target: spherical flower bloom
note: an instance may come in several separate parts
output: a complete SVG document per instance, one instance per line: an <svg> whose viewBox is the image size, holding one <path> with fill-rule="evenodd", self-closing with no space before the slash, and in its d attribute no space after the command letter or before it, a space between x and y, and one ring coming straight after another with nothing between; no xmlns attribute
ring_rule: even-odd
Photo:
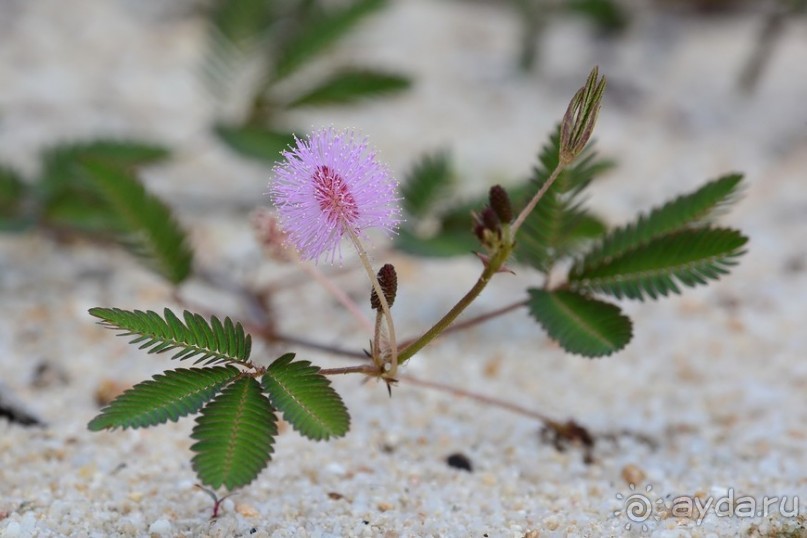
<svg viewBox="0 0 807 538"><path fill-rule="evenodd" d="M270 194L278 212L283 228L304 259L317 260L323 253L331 262L340 252L341 239L350 232L362 238L366 229L378 228L392 233L400 221L400 210L397 194L397 183L386 167L376 159L375 153L368 148L366 139L359 139L351 132L326 128L313 133L306 139L296 139L296 148L281 153L285 159L273 168L274 179L270 185Z"/></svg>

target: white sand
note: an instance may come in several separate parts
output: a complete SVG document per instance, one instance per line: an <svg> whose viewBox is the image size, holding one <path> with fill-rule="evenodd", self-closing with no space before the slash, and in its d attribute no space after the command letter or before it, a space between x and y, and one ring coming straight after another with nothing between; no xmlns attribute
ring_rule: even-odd
<svg viewBox="0 0 807 538"><path fill-rule="evenodd" d="M657 303L624 304L636 323L634 342L617 356L595 361L565 355L521 312L443 340L415 357L405 372L514 401L562 420L573 418L600 436L591 466L583 463L579 447L560 452L539 438L539 423L496 408L402 384L389 400L384 387L352 377L334 380L353 414L349 436L327 444L313 444L287 429L277 440L275 461L250 485L224 502L222 516L210 522L211 499L194 487L188 436L193 420L137 432L89 433L85 425L97 411L93 394L103 382L133 383L176 364L143 354L94 324L86 309L99 305L146 309L173 305L170 288L126 254L85 244L60 245L35 233L0 236L0 365L4 389L48 424L44 429L0 422L0 534L7 536L583 536L725 536L799 530L805 519L779 515L777 503L768 517L652 518L626 532L624 510L630 480L652 500L687 495L702 498L784 496L807 503L805 322L807 318L807 189L807 45L805 20L792 22L755 96L743 99L733 91L736 76L752 45L759 20L748 15L705 21L660 17L640 10L631 33L615 43L593 41L584 25L571 20L551 28L540 73L521 77L512 68L518 25L509 11L481 4L404 0L367 23L332 56L337 61L398 68L414 75L418 85L403 97L352 108L301 112L289 118L290 126L353 126L368 134L395 171L401 174L420 151L450 146L469 192L527 175L538 148L593 63L611 78L598 132L601 148L621 166L593 189L592 206L613 223L732 169L747 172L747 194L726 220L751 235L749 253L731 276L713 286ZM168 199L191 230L201 266L227 268L247 282L267 281L289 270L265 265L251 239L246 210L264 193L269 170L237 159L215 142L207 130L217 111L196 77L204 35L201 21L155 3L55 0L0 2L0 158L33 173L41 146L73 137L107 134L154 137L178 148L175 161L147 172L148 185ZM477 260L426 261L394 255L400 278L397 325L401 335L414 334L442 314L477 276ZM313 285L277 297L283 330L358 350L368 337ZM536 277L526 271L498 279L471 310L476 313L514 301ZM192 282L184 296L237 313L237 304ZM358 272L338 280L363 303L367 285ZM444 459L456 451L471 458L474 473L451 469ZM317 352L297 351L324 367L350 364ZM266 362L288 349L257 347L255 357ZM42 362L53 367L40 384L31 383ZM651 447L624 430L652 438ZM209 197L222 202L211 211Z"/></svg>

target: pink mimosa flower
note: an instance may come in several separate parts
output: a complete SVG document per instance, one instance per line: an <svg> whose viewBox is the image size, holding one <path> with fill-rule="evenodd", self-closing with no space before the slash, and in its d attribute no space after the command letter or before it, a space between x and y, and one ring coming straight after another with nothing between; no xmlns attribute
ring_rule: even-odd
<svg viewBox="0 0 807 538"><path fill-rule="evenodd" d="M270 185L270 193L280 217L282 227L303 258L317 260L323 253L331 262L340 254L341 239L350 232L362 238L366 229L377 228L393 233L400 220L400 211L397 194L397 183L388 170L368 147L366 139L359 139L351 132L326 128L313 133L305 140L296 139L296 148L281 153L286 158L273 168L274 179Z"/></svg>

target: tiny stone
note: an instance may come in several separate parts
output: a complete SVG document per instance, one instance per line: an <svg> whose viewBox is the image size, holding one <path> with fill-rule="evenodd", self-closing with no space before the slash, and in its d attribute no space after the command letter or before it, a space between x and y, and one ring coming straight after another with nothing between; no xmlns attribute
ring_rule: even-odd
<svg viewBox="0 0 807 538"><path fill-rule="evenodd" d="M107 405L118 396L132 386L112 379L102 379L96 388L94 395L95 402L99 407L103 407Z"/></svg>
<svg viewBox="0 0 807 538"><path fill-rule="evenodd" d="M637 485L643 483L646 477L645 473L642 469L637 466L633 464L628 464L623 467L621 473L622 478L627 484L632 485L630 484Z"/></svg>
<svg viewBox="0 0 807 538"><path fill-rule="evenodd" d="M236 512L245 517L258 517L259 513L253 506L246 504L238 504L236 507Z"/></svg>
<svg viewBox="0 0 807 538"><path fill-rule="evenodd" d="M473 472L471 460L468 457L461 453L455 453L448 456L446 460L447 464L451 467L464 470L469 472Z"/></svg>
<svg viewBox="0 0 807 538"><path fill-rule="evenodd" d="M6 527L3 534L4 537L15 538L21 535L21 526L18 522L14 521L10 521Z"/></svg>
<svg viewBox="0 0 807 538"><path fill-rule="evenodd" d="M155 521L150 525L149 529L149 533L159 535L161 536L166 535L170 535L172 528L171 523L165 519L162 518Z"/></svg>

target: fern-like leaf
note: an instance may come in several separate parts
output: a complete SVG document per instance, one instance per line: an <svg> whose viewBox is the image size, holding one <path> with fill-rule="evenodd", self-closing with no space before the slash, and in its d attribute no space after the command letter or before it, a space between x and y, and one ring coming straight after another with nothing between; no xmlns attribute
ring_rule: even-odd
<svg viewBox="0 0 807 538"><path fill-rule="evenodd" d="M681 293L677 283L690 287L706 283L728 273L730 267L736 264L736 258L743 254L747 238L736 230L719 228L697 228L683 230L662 236L647 243L579 271L570 270L569 285L575 289L606 293L616 297L643 300L646 295L655 300L659 295L665 296L669 293Z"/></svg>
<svg viewBox="0 0 807 538"><path fill-rule="evenodd" d="M216 135L234 151L244 156L269 163L273 163L282 157L280 153L294 143L294 136L289 133L272 131L253 126L236 127L219 125L215 129Z"/></svg>
<svg viewBox="0 0 807 538"><path fill-rule="evenodd" d="M401 193L404 209L410 215L420 217L424 216L433 208L435 204L450 189L454 176L449 155L445 150L424 155L417 161L408 173L401 187Z"/></svg>
<svg viewBox="0 0 807 538"><path fill-rule="evenodd" d="M528 306L530 314L539 322L550 337L561 345L567 352L588 357L599 357L609 355L625 347L632 337L632 324L629 318L615 305L592 298L572 291L564 290L549 291L541 289L528 289L529 297Z"/></svg>
<svg viewBox="0 0 807 538"><path fill-rule="evenodd" d="M277 418L269 400L262 394L260 385L254 378L246 377L233 382L205 407L197 418L191 437L197 441L190 449L196 453L192 460L193 467L202 483L213 488L224 486L230 490L247 485L254 480L271 459L274 441L277 431Z"/></svg>
<svg viewBox="0 0 807 538"><path fill-rule="evenodd" d="M579 196L595 177L614 166L612 162L597 157L590 145L572 166L560 173L525 221L517 239L515 254L517 260L530 265L543 272L548 272L557 260L574 252L584 240L592 238L590 234L603 231L601 226L590 226L599 221L583 208ZM533 188L529 190L522 203L526 204L536 190L543 186L559 163L560 142L558 126L539 155L539 164L533 172Z"/></svg>
<svg viewBox="0 0 807 538"><path fill-rule="evenodd" d="M85 160L83 166L86 176L97 188L131 236L135 252L146 255L160 273L174 284L179 284L191 273L192 255L184 232L175 221L168 206L156 197L148 193L132 173L103 161L95 160Z"/></svg>
<svg viewBox="0 0 807 538"><path fill-rule="evenodd" d="M616 228L603 237L599 244L575 263L574 271L579 272L621 255L630 250L661 236L686 228L691 228L708 222L725 207L736 199L738 190L743 176L739 174L728 174L707 183L692 193L682 195L645 215L640 215L637 220L627 225Z"/></svg>
<svg viewBox="0 0 807 538"><path fill-rule="evenodd" d="M270 365L262 379L263 386L273 405L282 412L284 419L292 425L294 429L306 437L315 440L326 440L332 437L341 437L349 430L350 417L342 400L330 385L330 380L318 373L319 369L306 360L293 361L295 354L289 353L278 358Z"/></svg>
<svg viewBox="0 0 807 538"><path fill-rule="evenodd" d="M412 83L409 78L399 74L361 69L345 69L334 74L316 87L298 97L289 103L288 107L292 108L308 106L318 106L353 103L360 100L398 93L409 88Z"/></svg>
<svg viewBox="0 0 807 538"><path fill-rule="evenodd" d="M225 385L236 377L240 371L232 366L217 366L208 368L179 369L156 375L151 380L142 382L127 390L115 399L106 407L87 426L92 431L120 428L140 428L177 420L181 417L195 413Z"/></svg>
<svg viewBox="0 0 807 538"><path fill-rule="evenodd" d="M364 18L386 4L388 0L354 0L346 6L333 9L322 15L309 19L285 45L280 52L275 65L274 80L278 80L291 74L323 50L343 36L359 22Z"/></svg>
<svg viewBox="0 0 807 538"><path fill-rule="evenodd" d="M209 324L201 315L184 311L184 323L169 309L164 309L164 318L152 311L129 311L116 308L92 308L88 313L102 320L100 324L108 328L123 331L119 336L137 336L129 343L140 344L139 349L147 349L149 353L160 353L176 350L170 359L185 360L195 358L194 364L210 364L228 362L244 362L248 360L251 350L251 336L245 333L241 323L234 324L230 318L226 318L223 324L213 315Z"/></svg>

